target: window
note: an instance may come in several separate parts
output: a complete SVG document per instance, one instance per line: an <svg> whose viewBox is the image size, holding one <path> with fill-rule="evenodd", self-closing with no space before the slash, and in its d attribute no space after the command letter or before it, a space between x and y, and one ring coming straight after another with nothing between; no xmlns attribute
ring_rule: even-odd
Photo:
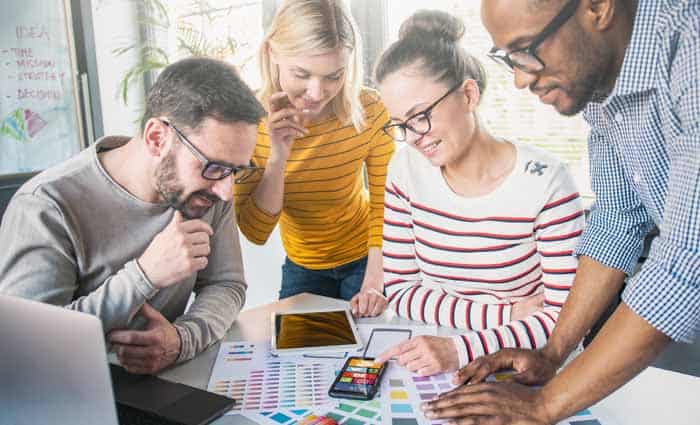
<svg viewBox="0 0 700 425"><path fill-rule="evenodd" d="M551 106L540 103L537 97L526 90L517 90L513 84L511 75L485 55L493 45L490 36L483 26L480 19L480 0L432 0L427 6L425 0L386 0L388 4L387 11L387 32L389 39L387 44L396 40L401 23L417 10L426 8L444 10L462 19L466 28L463 44L466 50L477 57L485 66L488 78L487 87L480 111L481 116L493 134L507 139L535 145L555 154L568 164L581 194L585 196L592 196L588 171L587 141L588 127L581 116L565 117L558 114Z"/></svg>
<svg viewBox="0 0 700 425"><path fill-rule="evenodd" d="M263 36L263 0L148 0L163 7L161 11L151 8L149 13L152 23L154 16L166 25L149 25L151 37L155 45L165 51L171 62L194 54L201 54L230 62L238 67L243 78L253 87L259 86L260 79L257 64L257 50Z"/></svg>

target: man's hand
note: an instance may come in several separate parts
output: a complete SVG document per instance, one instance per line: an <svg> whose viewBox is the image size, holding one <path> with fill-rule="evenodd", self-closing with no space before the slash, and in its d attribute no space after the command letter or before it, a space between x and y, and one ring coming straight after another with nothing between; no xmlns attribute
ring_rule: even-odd
<svg viewBox="0 0 700 425"><path fill-rule="evenodd" d="M178 358L181 348L181 341L178 333L174 326L157 310L145 302L138 313L148 320L147 328L143 331L117 330L110 332L109 339L122 366L131 373L144 374L154 374L174 363Z"/></svg>
<svg viewBox="0 0 700 425"><path fill-rule="evenodd" d="M535 390L519 384L510 382L503 383L483 383L472 385L464 385L442 395L436 400L424 403L421 407L426 417L430 419L449 419L451 423L465 425L548 425L552 423L547 414L546 407L542 402L539 390Z"/></svg>
<svg viewBox="0 0 700 425"><path fill-rule="evenodd" d="M453 384L473 384L481 382L489 375L503 369L513 369L516 373L511 377L517 382L529 385L541 385L548 381L554 376L559 365L547 355L544 350L515 349L503 349L493 354L478 358L459 370L453 378Z"/></svg>
<svg viewBox="0 0 700 425"><path fill-rule="evenodd" d="M424 336L418 336L403 342L385 351L376 358L376 362L383 363L395 357L398 364L406 368L412 372L422 376L428 376L443 372L448 372L456 370L459 366L459 356L453 340L448 337Z"/></svg>
<svg viewBox="0 0 700 425"><path fill-rule="evenodd" d="M210 252L210 237L214 234L210 224L198 219L185 221L179 211L175 211L172 220L164 230L157 234L139 259L138 263L155 288L161 289L172 285L205 268L208 263L208 256Z"/></svg>

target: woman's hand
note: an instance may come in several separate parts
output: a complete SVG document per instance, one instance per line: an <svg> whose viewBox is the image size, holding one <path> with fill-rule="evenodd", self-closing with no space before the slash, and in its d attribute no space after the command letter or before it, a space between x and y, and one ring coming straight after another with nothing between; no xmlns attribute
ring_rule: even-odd
<svg viewBox="0 0 700 425"><path fill-rule="evenodd" d="M451 372L457 370L459 366L459 355L453 339L449 337L425 336L418 336L403 342L385 351L376 358L376 362L383 363L393 358L396 358L397 363L412 372L422 376L428 376L443 372Z"/></svg>
<svg viewBox="0 0 700 425"><path fill-rule="evenodd" d="M362 288L350 301L351 310L353 315L357 317L373 317L382 314L388 305L386 297L377 289L369 284L367 287L363 284Z"/></svg>
<svg viewBox="0 0 700 425"><path fill-rule="evenodd" d="M289 156L294 139L308 134L308 130L301 124L300 113L291 103L285 92L277 92L270 96L268 107L268 111L267 124L271 146L271 152L269 161L272 163L285 163Z"/></svg>
<svg viewBox="0 0 700 425"><path fill-rule="evenodd" d="M377 247L371 247L368 252L367 263L365 271L363 283L361 289L350 301L351 310L353 315L357 317L373 317L382 314L389 304L383 293L383 280L382 257L381 249Z"/></svg>

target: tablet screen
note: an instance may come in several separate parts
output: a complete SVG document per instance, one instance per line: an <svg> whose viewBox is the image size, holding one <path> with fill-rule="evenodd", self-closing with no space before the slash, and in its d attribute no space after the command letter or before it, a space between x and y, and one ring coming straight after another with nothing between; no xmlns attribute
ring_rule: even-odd
<svg viewBox="0 0 700 425"><path fill-rule="evenodd" d="M412 332L410 329L378 328L373 329L366 346L363 357L375 358L387 350L397 345L406 340L410 339Z"/></svg>
<svg viewBox="0 0 700 425"><path fill-rule="evenodd" d="M337 311L302 313L279 314L275 316L276 349L287 349L343 345L352 345L357 343L345 311Z"/></svg>

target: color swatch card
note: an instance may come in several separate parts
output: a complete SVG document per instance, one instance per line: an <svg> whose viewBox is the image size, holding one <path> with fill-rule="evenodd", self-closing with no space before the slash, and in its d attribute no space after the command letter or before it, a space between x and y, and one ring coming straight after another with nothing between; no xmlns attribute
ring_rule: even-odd
<svg viewBox="0 0 700 425"><path fill-rule="evenodd" d="M211 390L215 392L235 399L238 403L230 413L238 413L242 411L270 411L278 409L307 408L326 406L332 403L327 391L332 381L334 368L329 365L316 363L308 364L300 364L283 360L271 359L260 368L253 368L245 378L220 379L215 381Z"/></svg>
<svg viewBox="0 0 700 425"><path fill-rule="evenodd" d="M449 391L456 387L451 383L452 375L450 374L443 373L431 376L419 376L415 375L410 378L412 380L421 403L432 400L442 393ZM435 425L443 423L447 421L439 420L427 421L425 422Z"/></svg>
<svg viewBox="0 0 700 425"><path fill-rule="evenodd" d="M595 416L587 409L579 412L575 415L565 420L558 423L557 425L612 425L611 421L607 420L604 422L600 420Z"/></svg>
<svg viewBox="0 0 700 425"><path fill-rule="evenodd" d="M260 424L275 425L295 425L304 419L319 418L327 418L332 420L339 425L382 425L380 400L376 399L368 401L344 400L339 402L329 410L327 409L316 409L313 411L306 409L284 409L276 411L267 411L256 413L245 412L244 416L253 421Z"/></svg>
<svg viewBox="0 0 700 425"><path fill-rule="evenodd" d="M243 413L244 416L258 424L277 425L295 425L300 421L312 415L312 411L308 409L281 409L283 410L265 411L257 413Z"/></svg>
<svg viewBox="0 0 700 425"><path fill-rule="evenodd" d="M237 400L235 406L228 414L235 414L243 412L272 412L282 409L309 409L313 407L328 407L334 403L326 393L334 377L337 361L330 362L297 361L293 359L279 358L271 355L266 343L253 343L241 341L222 344L208 385L208 390Z"/></svg>
<svg viewBox="0 0 700 425"><path fill-rule="evenodd" d="M387 367L381 389L382 424L415 425L427 423L423 420L421 422L422 415L419 409L420 399L415 386L412 382L410 373L392 362Z"/></svg>
<svg viewBox="0 0 700 425"><path fill-rule="evenodd" d="M213 377L219 377L227 379L246 377L249 371L252 367L261 365L265 361L268 350L265 343L252 343L247 341L221 342L218 355L212 373L208 389L213 392Z"/></svg>
<svg viewBox="0 0 700 425"><path fill-rule="evenodd" d="M378 394L375 399L367 401L349 400L341 400L333 409L321 414L334 420L339 424L346 425L382 425L381 408L381 404Z"/></svg>

